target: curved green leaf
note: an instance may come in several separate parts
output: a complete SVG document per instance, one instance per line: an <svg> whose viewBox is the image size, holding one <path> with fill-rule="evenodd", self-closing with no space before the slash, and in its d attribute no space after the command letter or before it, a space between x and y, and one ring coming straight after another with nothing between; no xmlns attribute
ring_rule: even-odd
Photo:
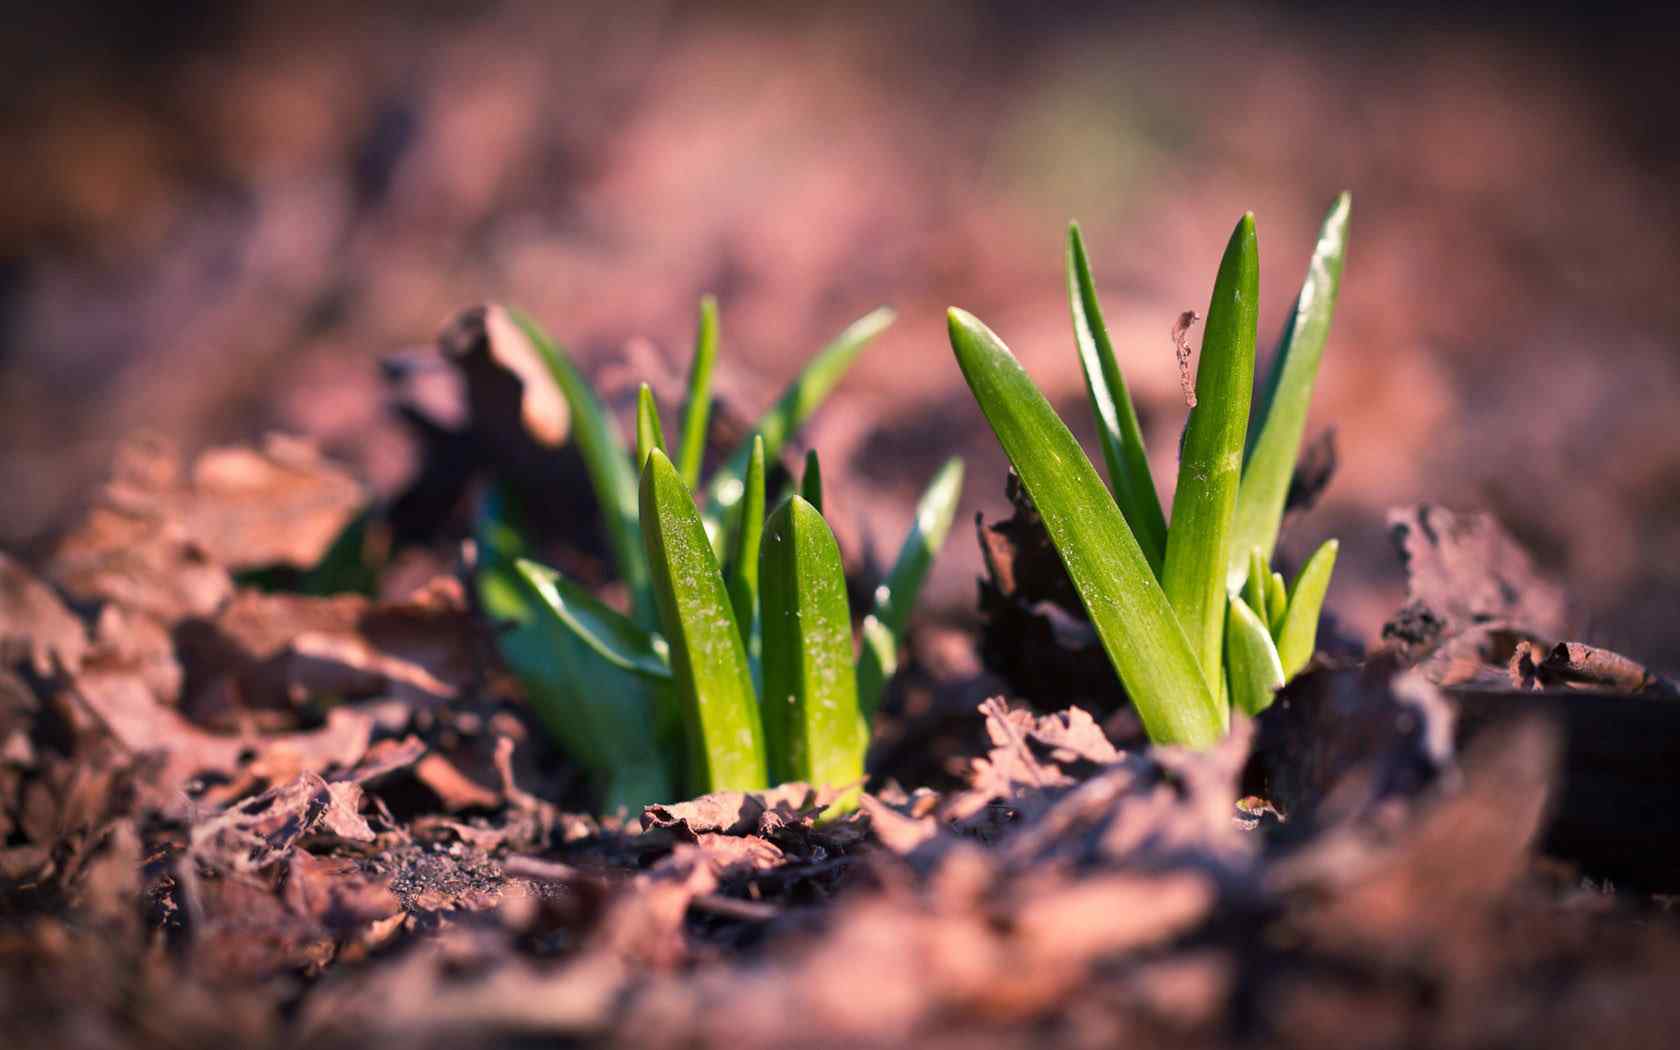
<svg viewBox="0 0 1680 1050"><path fill-rule="evenodd" d="M1338 540L1329 540L1319 547L1303 567L1290 591L1290 600L1278 636L1278 649L1285 675L1290 678L1304 668L1314 653L1319 619L1339 548Z"/></svg>
<svg viewBox="0 0 1680 1050"><path fill-rule="evenodd" d="M868 725L859 707L852 653L852 634L844 573L838 546L819 510L797 495L779 507L766 524L761 566L765 736L773 781L802 780L819 787L842 787L861 781L868 742Z"/></svg>
<svg viewBox="0 0 1680 1050"><path fill-rule="evenodd" d="M1307 272L1268 375L1248 447L1236 513L1235 542L1238 552L1257 545L1269 561L1274 550L1289 486L1296 465L1312 393L1332 317L1345 260L1351 196L1345 192L1338 197L1325 217ZM1246 567L1233 556L1230 586L1237 586Z"/></svg>
<svg viewBox="0 0 1680 1050"><path fill-rule="evenodd" d="M520 333L537 349L566 400L571 413L571 437L585 465L600 508L607 538L621 577L630 589L635 616L639 622L650 623L652 618L647 564L637 525L637 477L617 425L596 392L561 347L551 341L533 321L517 312L492 306L485 323L492 339ZM512 327L500 322L511 319Z"/></svg>
<svg viewBox="0 0 1680 1050"><path fill-rule="evenodd" d="M1167 525L1148 464L1147 452L1133 403L1119 366L1105 325L1079 228L1074 222L1068 230L1067 281L1076 343L1113 495L1157 578L1162 570L1167 537Z"/></svg>
<svg viewBox="0 0 1680 1050"><path fill-rule="evenodd" d="M960 458L952 458L942 465L918 501L912 525L892 567L874 593L873 608L863 625L863 642L858 661L858 684L860 703L867 717L871 718L878 707L886 682L897 668L897 651L908 625L910 614L933 560L947 537L962 491L964 464Z"/></svg>
<svg viewBox="0 0 1680 1050"><path fill-rule="evenodd" d="M1284 683L1285 679L1277 650L1267 627L1239 595L1229 598L1227 623L1225 631L1226 663L1232 704L1252 717L1270 705L1276 692Z"/></svg>
<svg viewBox="0 0 1680 1050"><path fill-rule="evenodd" d="M613 666L661 681L670 681L669 648L663 638L644 629L597 599L586 590L550 567L520 557L515 563L516 568L543 603L544 607L592 651Z"/></svg>
<svg viewBox="0 0 1680 1050"><path fill-rule="evenodd" d="M711 404L711 378L718 350L718 311L715 297L706 295L701 298L698 330L690 370L678 449L678 465L682 477L691 490L698 490Z"/></svg>
<svg viewBox="0 0 1680 1050"><path fill-rule="evenodd" d="M950 338L958 363L977 401L1031 497L1106 650L1153 741L1205 747L1223 735L1226 720L1183 629L1121 512L1069 430L1000 339L969 313L953 308L947 313Z"/></svg>
<svg viewBox="0 0 1680 1050"><path fill-rule="evenodd" d="M863 348L893 321L896 312L883 306L854 322L810 360L770 410L759 420L752 433L763 438L767 458L777 457L784 443L830 394ZM722 524L743 495L743 480L751 454L751 437L737 448L706 485L704 505L707 528L716 549L722 550Z"/></svg>
<svg viewBox="0 0 1680 1050"><path fill-rule="evenodd" d="M676 740L666 722L668 688L606 663L546 607L544 598L516 566L523 549L508 501L498 493L486 502L475 531L479 561L474 583L481 607L491 619L504 625L495 638L502 658L524 687L533 711L564 749L588 771L600 791L603 813L638 812L646 805L671 801L676 796L664 748Z"/></svg>
<svg viewBox="0 0 1680 1050"><path fill-rule="evenodd" d="M768 784L761 722L746 653L725 585L689 489L663 451L651 451L642 476L640 497L642 533L652 574L654 597L671 654L671 663L688 735L691 788L700 793L722 790L757 791Z"/></svg>
<svg viewBox="0 0 1680 1050"><path fill-rule="evenodd" d="M1252 212L1240 219L1224 252L1213 291L1197 373L1196 402L1186 426L1161 583L1197 655L1207 681L1214 687L1220 678L1232 535L1232 516L1237 497L1252 388L1258 292L1257 246Z"/></svg>

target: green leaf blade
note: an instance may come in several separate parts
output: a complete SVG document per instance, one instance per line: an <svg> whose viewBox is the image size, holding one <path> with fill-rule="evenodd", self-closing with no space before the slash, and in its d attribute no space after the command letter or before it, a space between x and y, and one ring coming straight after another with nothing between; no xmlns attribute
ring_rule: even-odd
<svg viewBox="0 0 1680 1050"><path fill-rule="evenodd" d="M1238 223L1225 249L1212 295L1197 374L1196 401L1186 428L1161 583L1193 646L1210 687L1217 684L1221 671L1232 534L1232 517L1237 498L1252 388L1258 293L1258 258L1253 216L1249 212Z"/></svg>
<svg viewBox="0 0 1680 1050"><path fill-rule="evenodd" d="M966 381L1033 501L1104 646L1154 742L1208 746L1222 737L1227 719L1187 637L1128 524L1076 440L1001 340L972 315L954 308L947 313L951 344Z"/></svg>
<svg viewBox="0 0 1680 1050"><path fill-rule="evenodd" d="M1291 678L1307 665L1315 650L1319 620L1339 549L1337 540L1329 540L1319 547L1302 568L1290 592L1289 602L1278 636L1278 650L1285 676Z"/></svg>
<svg viewBox="0 0 1680 1050"><path fill-rule="evenodd" d="M864 348L893 322L896 312L883 306L851 324L809 361L768 412L757 422L753 433L763 439L767 457L775 458L788 438L801 426L829 395ZM706 486L704 504L709 534L721 545L721 526L743 495L743 480L751 453L751 438L737 448Z"/></svg>
<svg viewBox="0 0 1680 1050"><path fill-rule="evenodd" d="M520 557L515 563L529 590L538 597L547 611L598 656L614 667L662 682L670 682L669 649L661 637L644 629L597 599L585 589L551 568Z"/></svg>
<svg viewBox="0 0 1680 1050"><path fill-rule="evenodd" d="M1306 275L1268 375L1248 447L1237 508L1236 537L1239 550L1258 545L1268 560L1274 551L1290 483L1298 457L1311 399L1336 302L1345 261L1351 196L1344 191L1333 204L1325 218ZM1232 585L1245 567L1233 560L1231 567Z"/></svg>
<svg viewBox="0 0 1680 1050"><path fill-rule="evenodd" d="M1114 498L1157 577L1162 569L1167 538L1167 525L1149 467L1147 453L1135 408L1119 366L1106 328L1079 227L1075 222L1069 226L1066 266L1069 299L1079 357Z"/></svg>
<svg viewBox="0 0 1680 1050"><path fill-rule="evenodd" d="M495 639L504 662L521 681L533 711L559 743L584 768L599 791L603 813L638 812L643 806L670 801L677 796L665 749L675 738L666 725L668 689L648 679L607 664L582 643L575 631L548 612L543 597L517 568L522 546L503 498L489 500L476 528L479 562L474 582L481 607L494 620L505 625Z"/></svg>
<svg viewBox="0 0 1680 1050"><path fill-rule="evenodd" d="M932 563L948 535L963 488L964 461L954 457L941 466L917 503L913 522L891 569L875 591L872 611L864 621L863 642L858 661L858 685L861 706L869 719L877 711L886 683L897 667L898 651L909 623L910 615Z"/></svg>
<svg viewBox="0 0 1680 1050"><path fill-rule="evenodd" d="M522 336L535 347L564 396L571 413L572 438L585 465L600 508L606 535L620 574L630 590L637 619L650 623L652 612L647 563L637 522L637 477L619 429L600 397L563 349L549 339L532 320L516 312L493 306L487 315L486 325L492 339Z"/></svg>
<svg viewBox="0 0 1680 1050"><path fill-rule="evenodd" d="M642 532L652 573L654 596L666 638L690 747L690 787L697 792L761 789L768 785L762 726L745 648L720 570L690 492L666 454L654 450L643 471L640 496Z"/></svg>
<svg viewBox="0 0 1680 1050"><path fill-rule="evenodd" d="M823 509L823 483L818 453L815 448L807 450L804 462L804 469L800 484L800 495L821 514Z"/></svg>
<svg viewBox="0 0 1680 1050"><path fill-rule="evenodd" d="M1240 596L1231 596L1228 606L1228 618L1225 632L1226 664L1232 704L1250 716L1256 715L1270 705L1277 689L1281 688L1285 679L1277 650L1266 625Z"/></svg>
<svg viewBox="0 0 1680 1050"><path fill-rule="evenodd" d="M694 353L691 361L678 448L678 463L680 474L691 490L698 490L712 399L712 375L718 351L719 333L717 300L709 294L702 297Z"/></svg>
<svg viewBox="0 0 1680 1050"><path fill-rule="evenodd" d="M762 439L754 438L752 455L745 478L745 495L740 507L740 514L736 532L736 544L726 577L726 584L737 620L750 656L755 646L753 640L759 613L759 572L761 543L765 518L766 494L766 464Z"/></svg>
<svg viewBox="0 0 1680 1050"><path fill-rule="evenodd" d="M667 450L664 434L656 402L650 387L647 383L642 383L638 391L637 406L637 445L636 460L638 471L644 466L651 451L657 449L663 452Z"/></svg>
<svg viewBox="0 0 1680 1050"><path fill-rule="evenodd" d="M868 725L859 707L853 659L851 629L844 574L837 542L817 508L797 495L779 507L766 524L761 564L765 736L774 781L802 780L819 787L844 787L862 780L868 740Z"/></svg>

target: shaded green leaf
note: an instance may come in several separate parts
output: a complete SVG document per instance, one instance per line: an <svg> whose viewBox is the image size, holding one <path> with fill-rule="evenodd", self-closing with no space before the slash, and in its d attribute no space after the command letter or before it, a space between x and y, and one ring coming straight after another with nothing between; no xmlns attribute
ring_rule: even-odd
<svg viewBox="0 0 1680 1050"><path fill-rule="evenodd" d="M1278 651L1286 677L1292 677L1307 665L1314 652L1320 616L1339 548L1337 540L1329 540L1319 547L1303 567L1290 590L1288 607L1278 634Z"/></svg>
<svg viewBox="0 0 1680 1050"><path fill-rule="evenodd" d="M1269 560L1274 550L1289 486L1297 462L1308 411L1344 268L1351 197L1345 192L1338 197L1325 217L1306 275L1265 382L1248 447L1236 512L1235 533L1239 551L1258 545ZM1233 558L1230 586L1237 586L1245 566Z"/></svg>
<svg viewBox="0 0 1680 1050"><path fill-rule="evenodd" d="M838 544L818 509L797 495L777 509L766 523L761 565L765 737L773 781L803 780L815 786L841 787L861 781L868 742L868 725L859 707L852 653L852 634L844 574Z"/></svg>
<svg viewBox="0 0 1680 1050"><path fill-rule="evenodd" d="M567 752L589 772L600 793L603 813L638 812L644 805L671 801L675 795L666 749L678 742L663 714L670 709L669 690L656 687L650 680L609 665L583 644L578 635L548 610L543 597L516 566L524 550L516 517L506 498L497 493L485 503L475 531L479 561L474 581L481 607L491 619L504 625L495 638L504 662L522 682L534 713Z"/></svg>
<svg viewBox="0 0 1680 1050"><path fill-rule="evenodd" d="M842 378L862 349L894 320L895 312L883 306L854 322L810 360L770 410L757 422L753 433L763 439L767 458L776 458L786 440L816 410ZM744 493L744 477L751 454L751 437L735 450L706 485L704 503L707 528L716 549L721 549L723 524Z"/></svg>
<svg viewBox="0 0 1680 1050"><path fill-rule="evenodd" d="M643 471L640 496L642 532L652 573L653 589L664 635L670 647L671 663L688 735L690 788L697 792L761 789L768 784L761 720L746 653L722 576L689 489L664 452L653 450Z"/></svg>
<svg viewBox="0 0 1680 1050"><path fill-rule="evenodd" d="M1268 628L1240 596L1229 598L1227 623L1225 631L1226 665L1232 704L1252 717L1270 705L1277 689L1281 688L1285 680L1278 653Z"/></svg>
<svg viewBox="0 0 1680 1050"><path fill-rule="evenodd" d="M1210 687L1218 683L1222 660L1232 529L1252 387L1258 292L1257 247L1252 213L1239 220L1222 257L1212 296L1197 373L1196 402L1186 426L1161 583L1191 642Z"/></svg>
<svg viewBox="0 0 1680 1050"><path fill-rule="evenodd" d="M522 335L535 347L565 398L571 414L571 438L582 458L600 507L606 535L620 575L630 589L637 622L652 623L647 563L637 524L637 477L617 425L594 389L559 345L552 342L533 321L521 314L494 306L487 315L486 325L492 339Z"/></svg>
<svg viewBox="0 0 1680 1050"><path fill-rule="evenodd" d="M662 681L671 679L668 647L663 638L644 629L597 599L585 589L551 568L521 557L516 562L516 569L542 601L546 609L569 629L590 649L613 666Z"/></svg>
<svg viewBox="0 0 1680 1050"><path fill-rule="evenodd" d="M949 334L956 358L977 401L1031 497L1106 650L1153 741L1205 747L1220 738L1227 722L1189 641L1128 524L1075 439L1002 341L972 315L953 307L948 313Z"/></svg>
<svg viewBox="0 0 1680 1050"><path fill-rule="evenodd" d="M701 298L694 353L691 362L677 454L680 474L691 490L698 490L711 404L711 378L718 350L718 311L716 298L707 294Z"/></svg>
<svg viewBox="0 0 1680 1050"><path fill-rule="evenodd" d="M872 611L863 623L863 641L858 662L858 684L860 703L867 717L872 718L886 686L898 663L897 651L909 622L910 614L933 560L947 537L962 490L964 466L960 458L952 458L941 466L917 503L913 523L889 572L874 592Z"/></svg>
<svg viewBox="0 0 1680 1050"><path fill-rule="evenodd" d="M1094 282L1078 225L1074 223L1069 226L1067 253L1067 284L1077 348L1114 497L1157 578L1162 570L1167 539L1167 525L1148 464L1147 453L1132 399L1115 356L1098 301Z"/></svg>

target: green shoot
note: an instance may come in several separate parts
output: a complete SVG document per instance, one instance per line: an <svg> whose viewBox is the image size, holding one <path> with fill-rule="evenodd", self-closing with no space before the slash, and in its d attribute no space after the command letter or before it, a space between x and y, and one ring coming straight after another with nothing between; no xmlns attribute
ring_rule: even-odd
<svg viewBox="0 0 1680 1050"><path fill-rule="evenodd" d="M894 321L895 312L883 306L850 325L810 361L766 414L758 421L753 433L763 439L767 457L774 459L793 432L820 406L867 344ZM708 530L716 550L723 550L722 524L744 495L744 477L751 454L751 438L735 450L707 484L703 503Z"/></svg>
<svg viewBox="0 0 1680 1050"><path fill-rule="evenodd" d="M1153 741L1200 746L1211 744L1224 733L1226 716L1168 599L1120 510L1075 439L1002 341L974 316L954 308L948 312L949 335L958 363L981 409L1031 497L1106 650Z"/></svg>
<svg viewBox="0 0 1680 1050"><path fill-rule="evenodd" d="M781 506L767 521L761 559L763 646L763 716L772 777L776 780L802 780L815 785L852 785L862 781L869 726L858 704L846 586L838 546L819 509L797 495Z"/></svg>
<svg viewBox="0 0 1680 1050"><path fill-rule="evenodd" d="M1155 574L1159 579L1165 556L1167 526L1148 465L1147 453L1132 400L1116 359L1104 322L1079 227L1075 222L1069 226L1067 254L1067 279L1076 343L1113 495Z"/></svg>
<svg viewBox="0 0 1680 1050"><path fill-rule="evenodd" d="M686 402L682 419L678 450L678 464L685 483L692 489L698 488L711 405L711 378L718 350L718 316L716 299L709 294L701 298L699 323L689 377Z"/></svg>
<svg viewBox="0 0 1680 1050"><path fill-rule="evenodd" d="M1253 216L1249 212L1237 223L1224 254L1214 286L1197 374L1195 407L1191 409L1183 444L1161 584L1193 647L1210 688L1216 688L1221 671L1232 516L1238 492L1243 444L1246 436L1253 373L1258 291L1258 258Z"/></svg>
<svg viewBox="0 0 1680 1050"><path fill-rule="evenodd" d="M918 502L911 527L889 572L875 591L872 610L864 619L861 630L862 642L857 671L860 706L869 718L878 708L886 683L898 665L898 650L908 626L909 615L937 552L946 540L962 490L964 467L961 459L951 458L940 468Z"/></svg>
<svg viewBox="0 0 1680 1050"><path fill-rule="evenodd" d="M1284 684L1285 677L1275 645L1266 626L1240 595L1229 599L1225 641L1231 703L1250 716L1256 715L1272 702L1274 692Z"/></svg>
<svg viewBox="0 0 1680 1050"><path fill-rule="evenodd" d="M1320 614L1333 570L1339 547L1337 540L1329 540L1319 547L1301 570L1290 593L1287 610L1277 635L1279 653L1285 675L1291 678L1306 665L1315 650Z"/></svg>
<svg viewBox="0 0 1680 1050"><path fill-rule="evenodd" d="M1258 546L1268 561L1273 553L1291 478L1298 457L1308 409L1334 309L1345 260L1351 196L1345 192L1336 199L1323 222L1308 269L1260 397L1257 424L1250 435L1237 509L1230 586L1238 586L1247 567L1237 559L1251 547Z"/></svg>
<svg viewBox="0 0 1680 1050"><path fill-rule="evenodd" d="M690 789L698 793L726 790L751 791L768 786L762 723L745 650L724 582L689 489L663 451L652 450L643 472L640 495L642 528L662 630L670 646L672 668L689 743Z"/></svg>
<svg viewBox="0 0 1680 1050"><path fill-rule="evenodd" d="M759 605L759 574L760 550L765 514L766 465L763 440L755 435L752 454L745 480L745 497L741 504L740 522L736 532L736 545L726 578L732 606L750 654L754 647L752 636Z"/></svg>
<svg viewBox="0 0 1680 1050"><path fill-rule="evenodd" d="M644 466L652 450L666 451L667 448L657 406L650 387L646 382L639 387L637 405L637 448L636 461L639 467Z"/></svg>
<svg viewBox="0 0 1680 1050"><path fill-rule="evenodd" d="M805 457L803 473L800 484L800 495L821 514L823 507L823 485L818 454L815 449L809 449Z"/></svg>

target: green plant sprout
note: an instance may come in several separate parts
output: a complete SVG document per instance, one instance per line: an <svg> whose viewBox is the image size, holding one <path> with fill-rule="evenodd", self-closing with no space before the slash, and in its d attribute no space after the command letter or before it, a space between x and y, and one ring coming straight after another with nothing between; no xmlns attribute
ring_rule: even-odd
<svg viewBox="0 0 1680 1050"><path fill-rule="evenodd" d="M960 494L961 461L947 463L922 497L910 535L863 622L861 654L854 659L851 620L838 546L824 518L821 471L815 452L808 453L798 488L766 518L767 463L830 392L866 343L892 320L882 309L856 322L811 361L723 466L701 487L701 460L718 339L716 305L704 299L677 449L668 447L655 397L645 383L638 392L635 449L627 449L603 403L561 350L525 318L515 320L543 357L573 412L575 431L632 604L627 615L605 605L583 586L528 558L517 509L501 491L486 502L479 521L477 591L487 614L508 624L499 646L553 735L593 774L606 812L632 810L686 793L759 789L791 779L848 791L837 805L849 805L863 779L869 723L902 644L910 606L947 532Z"/></svg>
<svg viewBox="0 0 1680 1050"><path fill-rule="evenodd" d="M953 307L948 313L949 340L966 381L1031 499L1152 742L1201 747L1217 741L1228 728L1230 704L1252 715L1269 705L1277 689L1309 662L1338 545L1330 540L1311 557L1291 588L1269 567L1343 268L1351 197L1344 192L1329 210L1251 424L1258 297L1258 254L1252 213L1242 216L1228 242L1215 281L1181 453L1170 525L1162 511L1137 416L1106 329L1078 225L1068 229L1067 282L1075 339L1110 485L1105 487L1084 451L1001 339L971 314Z"/></svg>

